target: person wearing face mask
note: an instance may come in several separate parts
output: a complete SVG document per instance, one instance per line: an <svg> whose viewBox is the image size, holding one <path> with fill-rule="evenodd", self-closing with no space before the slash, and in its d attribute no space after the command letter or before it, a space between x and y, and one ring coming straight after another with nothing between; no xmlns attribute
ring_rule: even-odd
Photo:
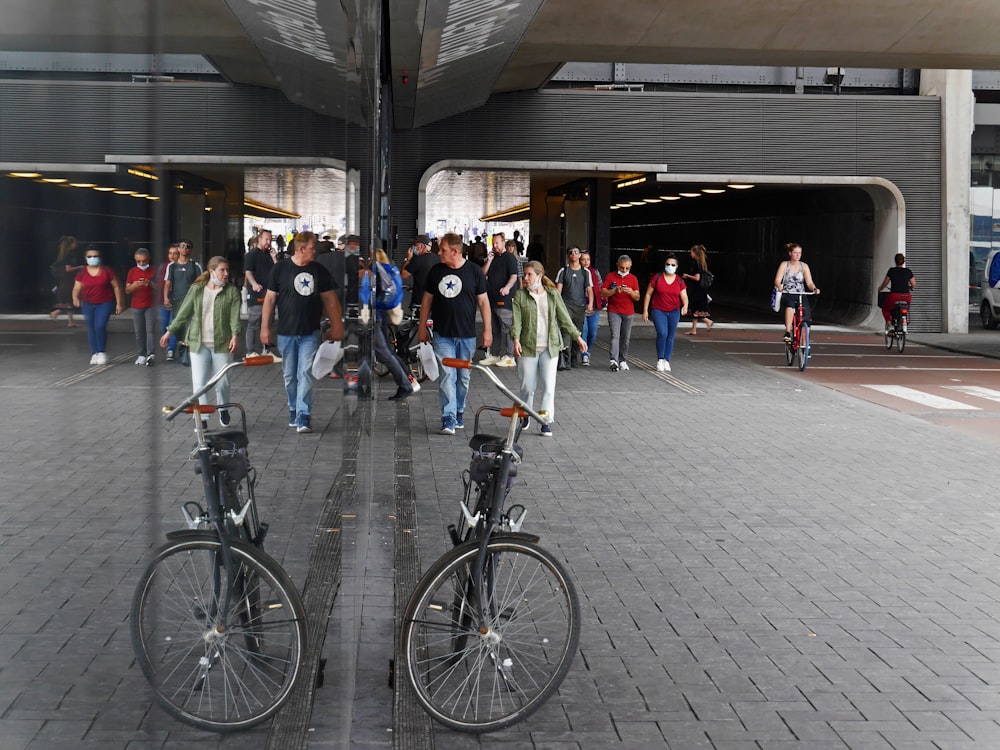
<svg viewBox="0 0 1000 750"><path fill-rule="evenodd" d="M677 274L677 257L670 252L665 259L664 272L652 275L643 302L643 320L648 321L651 316L656 330L657 372L671 372L670 360L673 349L675 333L681 316L687 313L688 305L688 296L684 281Z"/></svg>
<svg viewBox="0 0 1000 750"><path fill-rule="evenodd" d="M151 367L154 363L155 336L154 331L156 312L154 305L154 291L156 272L150 263L150 252L145 248L140 248L134 253L135 266L129 270L126 279L125 292L131 296L130 305L132 312L137 352L136 365Z"/></svg>
<svg viewBox="0 0 1000 750"><path fill-rule="evenodd" d="M239 290L229 283L229 265L225 257L215 256L208 261L208 270L195 279L183 300L175 311L173 320L160 340L161 347L168 348L172 336L180 336L189 349L193 389L198 390L221 369L231 362L239 343L241 298ZM229 381L227 375L219 381L215 388L217 405L229 401ZM222 426L230 425L230 413L226 410L219 410L219 419ZM200 403L207 403L207 396L201 395Z"/></svg>
<svg viewBox="0 0 1000 750"><path fill-rule="evenodd" d="M539 261L527 261L524 267L524 286L514 294L511 333L521 383L520 396L526 403L532 404L537 383L541 378L542 392L540 411L546 412L550 420L554 419L554 397L558 360L564 334L575 340L582 353L587 353L587 345L572 318L553 282L546 278L544 268ZM543 436L552 437L551 425L543 425L540 430ZM521 426L527 427L527 417Z"/></svg>
<svg viewBox="0 0 1000 750"><path fill-rule="evenodd" d="M630 334L635 308L635 302L639 300L638 279L631 272L632 261L629 255L621 255L617 261L617 271L609 273L602 285L601 296L608 300L608 319L610 331L610 369L613 372L630 370L627 360L630 344Z"/></svg>
<svg viewBox="0 0 1000 750"><path fill-rule="evenodd" d="M106 347L108 322L113 311L120 316L124 309L124 295L120 284L111 268L103 264L100 249L90 245L85 252L85 267L77 273L72 291L73 307L81 307L85 317L89 344L92 350L91 365L107 365Z"/></svg>

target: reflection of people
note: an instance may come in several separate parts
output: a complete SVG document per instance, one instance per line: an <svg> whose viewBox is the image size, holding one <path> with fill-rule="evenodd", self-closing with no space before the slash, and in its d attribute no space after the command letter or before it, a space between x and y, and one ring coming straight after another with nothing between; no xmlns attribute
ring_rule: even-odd
<svg viewBox="0 0 1000 750"><path fill-rule="evenodd" d="M145 248L140 248L134 253L135 265L128 272L126 279L125 293L131 295L130 306L132 311L137 353L136 365L152 367L154 363L155 337L154 331L156 315L155 294L156 270L150 265L150 252Z"/></svg>
<svg viewBox="0 0 1000 750"><path fill-rule="evenodd" d="M164 297L164 307L168 310L174 310L182 303L194 279L202 273L202 269L198 263L191 259L193 244L187 240L183 240L177 243L178 259L169 265L166 274L163 293ZM176 340L172 338L167 351L167 361L173 361L176 347Z"/></svg>
<svg viewBox="0 0 1000 750"><path fill-rule="evenodd" d="M686 283L692 316L692 329L685 335L696 335L699 318L705 322L707 330L711 330L713 323L709 310L709 295L707 290L701 286L701 274L708 271L706 251L704 245L695 245L689 250L690 258L687 272L682 275Z"/></svg>
<svg viewBox="0 0 1000 750"><path fill-rule="evenodd" d="M432 267L427 275L421 308L418 335L421 344L431 340L426 326L429 319L434 319L434 352L440 358L455 358L471 361L475 352L476 332L476 311L478 307L484 323L483 344L486 348L492 343L491 312L484 273L476 264L462 257L462 237L450 232L440 239L440 262ZM456 430L464 428L464 413L471 371L442 366L439 381L439 393L442 416L441 434L454 435Z"/></svg>
<svg viewBox="0 0 1000 750"><path fill-rule="evenodd" d="M107 327L112 311L119 315L124 309L124 297L122 289L112 270L102 263L101 254L97 247L89 246L85 253L86 266L77 273L72 292L72 301L74 306L81 307L86 321L88 340L92 353L90 365L107 365L106 345L107 341Z"/></svg>
<svg viewBox="0 0 1000 750"><path fill-rule="evenodd" d="M617 271L609 273L605 279L600 292L602 297L608 300L608 317L610 333L610 369L613 372L630 370L627 360L630 344L630 333L635 310L635 302L639 300L638 279L631 272L632 261L629 255L623 254L617 259Z"/></svg>
<svg viewBox="0 0 1000 750"><path fill-rule="evenodd" d="M889 287L889 292L882 306L883 317L887 326L891 324L891 313L897 302L903 301L908 303L912 301L911 291L916 288L916 280L911 270L905 266L905 254L897 253L894 258L895 267L889 269L878 290L879 292Z"/></svg>
<svg viewBox="0 0 1000 750"><path fill-rule="evenodd" d="M427 234L419 234L416 238L413 248L409 251L401 269L401 275L403 279L412 278L412 287L410 305L421 305L423 298L427 276L431 268L440 262L439 256L431 251L431 241Z"/></svg>
<svg viewBox="0 0 1000 750"><path fill-rule="evenodd" d="M261 341L263 345L277 344L280 353L289 414L289 427L295 427L298 433L311 433L311 423L313 379L311 371L312 363L320 342L320 326L323 312L327 315L330 325L326 338L332 341L342 341L344 333L342 312L336 292L338 282L333 279L324 267L316 262L316 235L311 232L300 232L294 237L294 253L276 265L269 277L262 313ZM278 312L277 337L273 336L271 323L276 308Z"/></svg>
<svg viewBox="0 0 1000 750"><path fill-rule="evenodd" d="M591 275L580 263L581 251L579 246L573 245L567 249L567 265L560 269L555 279L556 284L576 328L580 329L583 327L587 311L594 309L595 299ZM559 368L567 369L577 366L578 346L567 337L564 337L564 348Z"/></svg>
<svg viewBox="0 0 1000 750"><path fill-rule="evenodd" d="M590 366L590 351L596 343L601 311L607 304L607 300L598 293L595 297L593 308L588 310L586 314L583 329L583 338L587 345L587 352L582 354L582 365ZM602 288L603 279L598 269L592 265L590 252L583 252L580 257L582 266L590 272L593 290L598 290Z"/></svg>
<svg viewBox="0 0 1000 750"><path fill-rule="evenodd" d="M273 233L267 229L261 229L257 235L254 247L247 255L244 262L245 287L247 292L247 306L248 318L246 332L246 349L248 357L260 352L267 353L260 341L261 317L263 300L266 293L266 285L274 264L270 249Z"/></svg>
<svg viewBox="0 0 1000 750"><path fill-rule="evenodd" d="M491 305L493 343L488 356L481 360L480 364L501 367L515 367L514 348L511 338L512 312L513 295L518 290L518 264L515 256L516 246L513 240L502 242L502 235L494 235L494 245L483 270L486 277L488 295Z"/></svg>
<svg viewBox="0 0 1000 750"><path fill-rule="evenodd" d="M675 333L681 315L686 314L688 307L688 299L684 281L677 274L677 258L672 252L666 255L663 273L654 274L651 278L643 302L643 320L647 321L652 317L656 332L657 372L671 372L670 359L672 355Z"/></svg>
<svg viewBox="0 0 1000 750"><path fill-rule="evenodd" d="M411 383L406 366L395 353L389 343L391 339L389 324L390 311L401 303L403 294L401 276L382 247L375 250L376 261L375 268L376 302L375 306L376 324L374 328L373 347L376 359L387 366L397 386L397 392L388 400L404 400L420 388ZM383 294L390 286L396 291L391 299L383 299Z"/></svg>
<svg viewBox="0 0 1000 750"><path fill-rule="evenodd" d="M208 262L208 270L193 280L186 295L174 312L174 319L159 341L162 348L170 346L171 336L181 336L189 351L193 389L198 390L231 361L239 343L241 296L235 286L229 284L229 265L226 259L215 255ZM226 375L216 385L216 403L221 404L229 402L229 381ZM230 416L227 410L219 410L219 420L224 427L230 424ZM207 396L203 394L198 403L207 403ZM204 325L211 320L213 325Z"/></svg>
<svg viewBox="0 0 1000 750"><path fill-rule="evenodd" d="M77 239L72 236L65 235L59 238L57 258L52 267L54 280L57 285L57 301L49 315L53 320L57 319L61 312L65 310L67 314L68 327L81 327L74 320L74 309L72 301L72 292L76 274L85 267L81 265L77 250Z"/></svg>
<svg viewBox="0 0 1000 750"><path fill-rule="evenodd" d="M791 336L792 318L801 298L803 306L803 314L805 322L811 322L811 308L808 297L804 296L800 297L793 293L811 291L818 294L819 290L815 285L811 276L811 272L807 264L801 261L802 249L798 243L789 243L785 246L789 257L787 261L780 262L774 281L774 286L782 293L781 306L784 310L784 321L785 325L784 342L791 342Z"/></svg>
<svg viewBox="0 0 1000 750"><path fill-rule="evenodd" d="M554 284L546 277L542 264L536 261L527 261L524 270L524 287L515 293L513 303L513 322L511 332L515 354L518 358L518 369L521 380L520 393L522 399L531 406L539 377L542 383L542 394L540 410L546 412L550 420L554 419L554 396L559 352L561 348L563 332L574 339L583 353L587 353L587 345L580 332L575 326ZM552 436L551 425L543 425L540 433L545 436Z"/></svg>

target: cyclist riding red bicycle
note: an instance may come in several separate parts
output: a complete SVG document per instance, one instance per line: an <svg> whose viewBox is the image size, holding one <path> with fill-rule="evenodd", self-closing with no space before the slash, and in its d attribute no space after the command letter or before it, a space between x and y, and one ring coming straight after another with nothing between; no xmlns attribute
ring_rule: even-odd
<svg viewBox="0 0 1000 750"><path fill-rule="evenodd" d="M792 322L795 310L801 300L803 307L803 320L811 324L811 308L807 297L799 295L807 290L819 295L819 289L815 286L808 265L801 261L802 249L798 243L788 243L785 247L788 253L789 259L780 263L774 280L774 285L782 294L780 306L784 311L784 320L785 326L784 339L786 343L791 341Z"/></svg>
<svg viewBox="0 0 1000 750"><path fill-rule="evenodd" d="M889 291L881 307L886 326L890 326L892 322L892 312L897 302L912 302L912 291L916 286L916 280L911 270L905 267L905 255L898 252L895 256L895 267L889 269L877 291L881 292L888 287Z"/></svg>

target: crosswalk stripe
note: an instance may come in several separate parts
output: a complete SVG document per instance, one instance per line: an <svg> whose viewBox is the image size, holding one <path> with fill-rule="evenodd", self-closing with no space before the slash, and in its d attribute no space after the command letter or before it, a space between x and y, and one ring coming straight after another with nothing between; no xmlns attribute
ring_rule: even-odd
<svg viewBox="0 0 1000 750"><path fill-rule="evenodd" d="M960 385L958 386L944 386L945 388L963 393L972 396L985 399L996 402L1000 402L1000 391L979 386L972 386Z"/></svg>
<svg viewBox="0 0 1000 750"><path fill-rule="evenodd" d="M910 401L933 409L950 410L980 410L978 407L938 396L904 386L864 384L862 387L868 388L885 394Z"/></svg>

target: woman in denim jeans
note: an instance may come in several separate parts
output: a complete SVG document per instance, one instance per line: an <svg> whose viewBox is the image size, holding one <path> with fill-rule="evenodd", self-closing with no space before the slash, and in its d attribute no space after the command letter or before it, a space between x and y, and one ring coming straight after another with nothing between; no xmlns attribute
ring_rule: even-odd
<svg viewBox="0 0 1000 750"><path fill-rule="evenodd" d="M652 275L643 302L643 320L648 321L651 316L656 330L657 372L671 372L670 360L672 353L675 333L681 315L687 314L688 298L684 281L677 274L677 260L675 255L669 253L666 258L663 272Z"/></svg>
<svg viewBox="0 0 1000 750"><path fill-rule="evenodd" d="M100 251L92 245L85 252L85 267L77 273L72 292L72 305L81 307L85 317L89 344L92 351L90 365L107 365L106 347L108 323L112 313L121 314L125 307L124 293L121 286L110 267L102 264Z"/></svg>

